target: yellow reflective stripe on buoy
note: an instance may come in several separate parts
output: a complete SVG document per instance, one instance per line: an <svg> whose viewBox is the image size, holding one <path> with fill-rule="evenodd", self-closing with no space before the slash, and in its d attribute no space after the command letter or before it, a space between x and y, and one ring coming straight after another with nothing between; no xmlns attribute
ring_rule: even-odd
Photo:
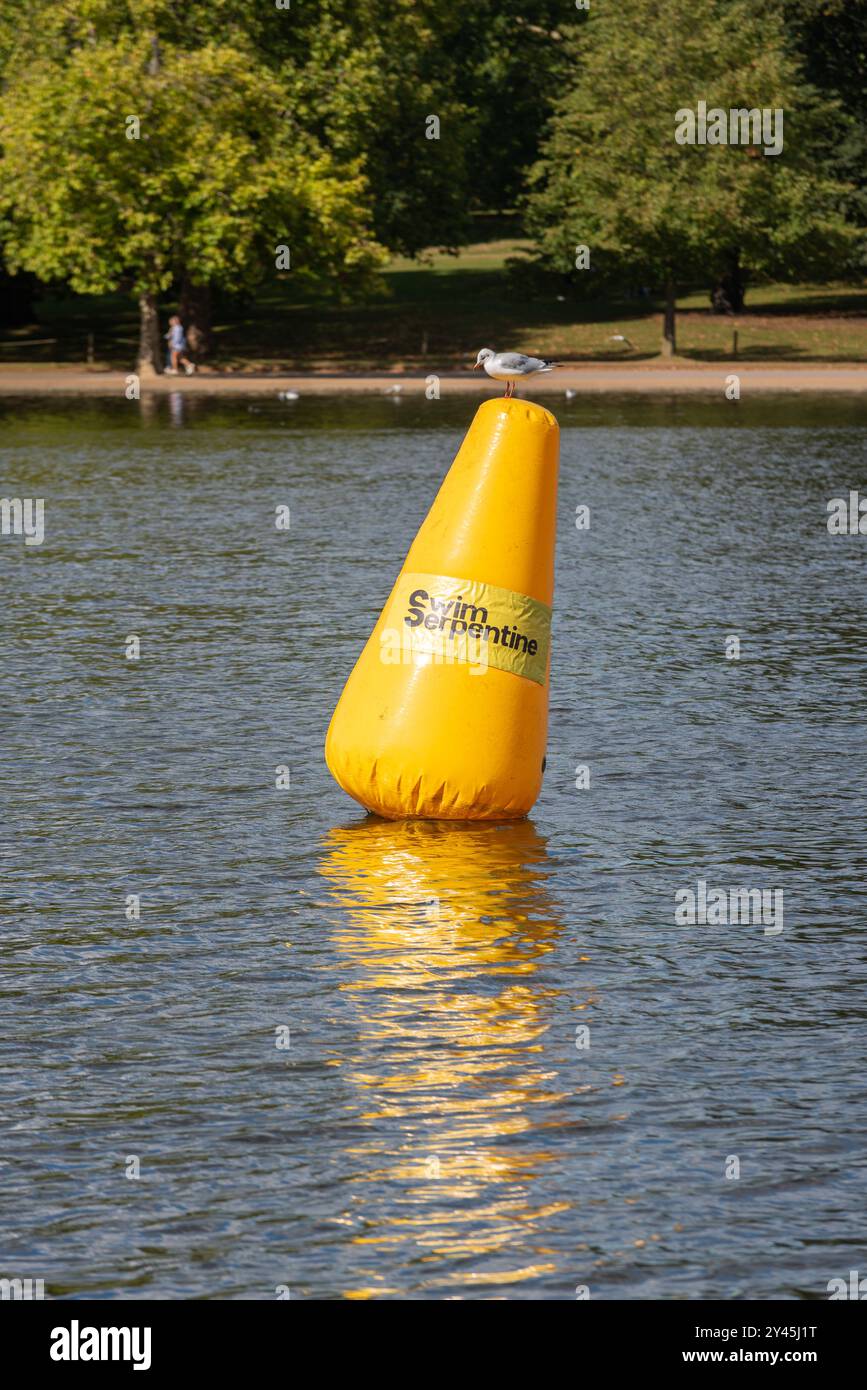
<svg viewBox="0 0 867 1390"><path fill-rule="evenodd" d="M549 654L552 608L529 596L475 580L424 573L402 573L397 583L385 614L382 637L404 652L429 653L434 660L466 662L480 670L490 666L545 684Z"/></svg>

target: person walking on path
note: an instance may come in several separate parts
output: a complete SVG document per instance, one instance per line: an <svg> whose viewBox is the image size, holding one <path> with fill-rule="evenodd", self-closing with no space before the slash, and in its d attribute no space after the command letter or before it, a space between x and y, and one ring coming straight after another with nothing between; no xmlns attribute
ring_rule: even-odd
<svg viewBox="0 0 867 1390"><path fill-rule="evenodd" d="M167 369L167 374L178 374L179 365L183 364L186 375L194 374L195 366L186 355L187 347L187 341L180 317L172 314L169 321L169 329L165 336L168 342L171 364Z"/></svg>

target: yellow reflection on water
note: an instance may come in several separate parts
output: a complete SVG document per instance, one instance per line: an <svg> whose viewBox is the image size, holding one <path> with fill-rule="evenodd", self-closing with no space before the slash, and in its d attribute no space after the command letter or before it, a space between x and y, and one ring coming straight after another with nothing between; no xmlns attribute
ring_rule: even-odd
<svg viewBox="0 0 867 1390"><path fill-rule="evenodd" d="M572 1093L559 1088L557 1073L545 1060L544 1041L557 988L540 971L563 929L548 893L546 841L529 821L501 824L369 820L328 833L319 865L333 905L334 968L356 1012L357 1037L341 1044L339 1065L352 1090L351 1114L363 1124L363 1139L346 1149L353 1196L343 1220L354 1228L353 1242L389 1255L380 1275L392 1288L396 1270L410 1261L434 1264L436 1284L471 1286L531 1280L557 1266L533 1228L572 1203L552 1201L542 1179L554 1156L550 1144L559 1102ZM364 1296L376 1288L361 1279L348 1296Z"/></svg>

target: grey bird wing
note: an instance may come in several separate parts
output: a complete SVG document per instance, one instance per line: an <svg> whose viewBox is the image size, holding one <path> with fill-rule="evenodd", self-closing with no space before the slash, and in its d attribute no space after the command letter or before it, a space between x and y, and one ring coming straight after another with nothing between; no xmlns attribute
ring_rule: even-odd
<svg viewBox="0 0 867 1390"><path fill-rule="evenodd" d="M516 353L502 353L498 355L496 365L498 369L509 371L515 371L522 374L537 371L548 364L544 360Z"/></svg>

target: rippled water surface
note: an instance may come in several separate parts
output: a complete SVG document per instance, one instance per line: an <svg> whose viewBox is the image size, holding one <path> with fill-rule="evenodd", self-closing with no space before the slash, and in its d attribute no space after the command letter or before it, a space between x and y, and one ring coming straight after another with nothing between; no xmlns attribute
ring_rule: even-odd
<svg viewBox="0 0 867 1390"><path fill-rule="evenodd" d="M867 407L854 400L561 402L562 453L550 739L545 787L530 820L512 825L391 824L369 818L332 783L321 754L329 714L475 407L469 400L206 401L178 396L145 409L126 401L3 404L2 495L45 497L45 544L2 538L2 883L1 1276L43 1278L51 1296L273 1298L281 1285L295 1297L574 1297L578 1285L600 1298L826 1297L827 1280L867 1266L865 1219L865 914L867 874L864 749L867 536L828 536L825 503L867 483ZM697 884L784 890L784 928L675 924L675 893ZM274 528L276 505L292 508L289 534ZM727 635L740 635L741 660L725 660ZM577 505L591 506L590 530L575 529ZM140 636L141 660L124 658L128 635ZM141 896L140 920L125 917L129 894ZM279 764L290 768L290 789L274 786ZM590 767L590 788L576 788L577 765Z"/></svg>

